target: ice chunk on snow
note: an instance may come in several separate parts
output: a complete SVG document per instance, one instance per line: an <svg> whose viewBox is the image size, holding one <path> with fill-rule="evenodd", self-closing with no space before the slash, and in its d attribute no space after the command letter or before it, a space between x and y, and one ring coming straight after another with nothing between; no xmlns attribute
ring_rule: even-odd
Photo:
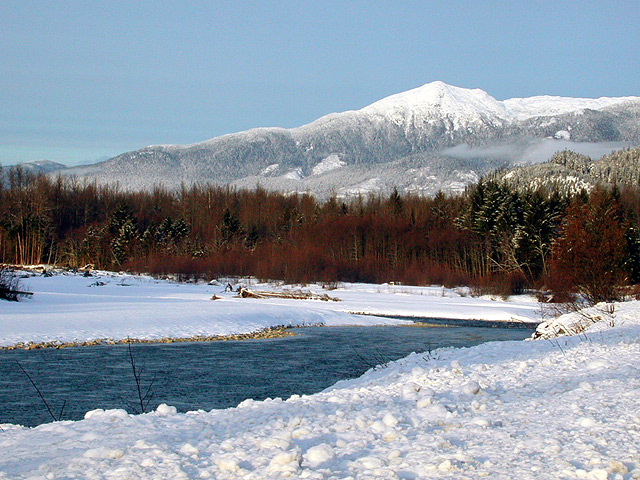
<svg viewBox="0 0 640 480"><path fill-rule="evenodd" d="M463 392L468 395L474 395L479 393L481 389L479 384L475 381L469 381L463 388Z"/></svg>
<svg viewBox="0 0 640 480"><path fill-rule="evenodd" d="M90 449L84 452L83 457L88 458L117 459L123 457L124 453L121 449L112 449L104 447Z"/></svg>
<svg viewBox="0 0 640 480"><path fill-rule="evenodd" d="M389 413L385 414L382 421L386 426L390 427L394 427L398 425L398 420L393 414Z"/></svg>
<svg viewBox="0 0 640 480"><path fill-rule="evenodd" d="M268 469L273 472L294 473L299 469L301 462L301 456L299 451L295 450L280 452L271 459Z"/></svg>
<svg viewBox="0 0 640 480"><path fill-rule="evenodd" d="M487 427L490 425L490 421L486 418L482 417L477 417L472 420L473 425L474 424L483 427Z"/></svg>
<svg viewBox="0 0 640 480"><path fill-rule="evenodd" d="M387 429L381 437L383 441L387 442L391 442L395 440L398 436L398 434L394 431L390 429Z"/></svg>
<svg viewBox="0 0 640 480"><path fill-rule="evenodd" d="M130 415L123 409L112 409L108 410L98 409L87 412L86 413L84 418L87 419L109 419L113 421L127 418Z"/></svg>
<svg viewBox="0 0 640 480"><path fill-rule="evenodd" d="M608 471L612 473L619 473L624 474L628 473L628 469L622 462L615 460L610 460L609 463Z"/></svg>
<svg viewBox="0 0 640 480"><path fill-rule="evenodd" d="M215 462L220 471L226 471L234 473L238 473L241 469L240 467L238 458L234 455L225 455L215 459Z"/></svg>
<svg viewBox="0 0 640 480"><path fill-rule="evenodd" d="M591 391L593 390L593 386L588 382L581 382L579 385L580 388L585 391Z"/></svg>
<svg viewBox="0 0 640 480"><path fill-rule="evenodd" d="M597 421L590 417L583 417L579 419L578 424L582 427L588 428L597 425Z"/></svg>
<svg viewBox="0 0 640 480"><path fill-rule="evenodd" d="M199 454L199 450L195 447L189 443L185 443L180 449L179 451L184 455L191 456L198 456Z"/></svg>
<svg viewBox="0 0 640 480"><path fill-rule="evenodd" d="M386 425L381 421L376 421L371 424L370 428L373 433L380 434L386 431L387 429Z"/></svg>
<svg viewBox="0 0 640 480"><path fill-rule="evenodd" d="M589 472L590 477L596 480L606 480L610 477L609 476L607 471L603 469L594 469Z"/></svg>
<svg viewBox="0 0 640 480"><path fill-rule="evenodd" d="M167 416L174 415L178 412L177 411L176 407L172 406L169 406L165 404L161 404L156 408L156 413L162 416Z"/></svg>
<svg viewBox="0 0 640 480"><path fill-rule="evenodd" d="M86 412L84 417L85 419L96 418L100 416L104 413L104 410L102 409L96 409Z"/></svg>
<svg viewBox="0 0 640 480"><path fill-rule="evenodd" d="M311 432L308 428L304 427L300 427L302 428L295 429L292 433L292 438L296 439L305 437L306 436L310 434Z"/></svg>
<svg viewBox="0 0 640 480"><path fill-rule="evenodd" d="M417 408L423 408L434 403L434 397L435 393L432 389L428 388L423 388L419 393L419 397L416 404Z"/></svg>
<svg viewBox="0 0 640 480"><path fill-rule="evenodd" d="M413 382L409 382L403 386L402 393L403 398L407 400L414 400L418 398L418 393L421 389L420 385Z"/></svg>
<svg viewBox="0 0 640 480"><path fill-rule="evenodd" d="M317 467L326 462L333 459L335 455L333 448L329 445L325 443L311 447L304 456L304 460L309 466L313 468Z"/></svg>
<svg viewBox="0 0 640 480"><path fill-rule="evenodd" d="M284 432L279 434L278 434L264 440L260 444L260 448L265 449L276 448L282 450L288 449L291 444L291 439L292 435L288 432Z"/></svg>

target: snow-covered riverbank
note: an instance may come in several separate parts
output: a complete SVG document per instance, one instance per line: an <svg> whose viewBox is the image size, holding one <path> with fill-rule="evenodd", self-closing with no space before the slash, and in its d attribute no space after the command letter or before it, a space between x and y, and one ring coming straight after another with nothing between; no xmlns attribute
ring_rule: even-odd
<svg viewBox="0 0 640 480"><path fill-rule="evenodd" d="M0 433L0 478L167 479L209 478L226 479L304 478L401 479L437 478L548 479L623 479L640 478L640 305L636 302L618 305L613 328L588 330L577 336L526 342L495 342L464 349L444 349L425 354L416 354L357 379L342 382L319 394L258 402L248 400L233 409L178 414L171 406L160 406L154 413L132 416L121 410L88 412L84 421L51 423L30 429L3 424Z"/></svg>
<svg viewBox="0 0 640 480"><path fill-rule="evenodd" d="M617 304L614 313L593 324L577 313L560 318L549 329L581 323L587 327L577 336L520 342L494 342L464 349L444 349L413 355L353 380L343 381L319 394L258 402L248 400L231 409L180 414L171 406L161 405L154 413L132 416L121 410L88 412L84 421L50 423L32 429L0 424L0 478L165 479L274 479L278 478L337 479L412 479L435 478L476 479L631 479L640 477L640 301ZM504 309L502 315L522 315L535 320L536 307L527 301L507 303L457 297L453 291L384 286L351 286L330 293L344 302L264 301L232 299L208 300L220 287L174 285L114 277L102 287L79 286L77 277L52 282L60 287L44 289L45 279L33 278L25 282L38 295L9 309L24 308L22 320L46 325L49 307L52 322L63 320L66 309L75 323L64 324L57 330L48 325L40 335L62 335L65 325L81 325L80 319L96 317L102 320L85 328L88 335L115 325L120 333L132 332L130 307L142 325L161 329L165 323L153 324L153 313L186 312L174 329L203 328L238 328L230 319L234 311L246 320L243 329L262 318L276 319L274 312L294 311L296 321L308 321L312 314L327 322L353 318L339 309L358 311L388 308L372 303L376 298L403 312L428 310L448 313L471 311L473 301L487 313L493 303ZM3 302L0 321L14 320ZM3 325L2 338L5 343L11 334ZM109 322L114 313L127 320ZM228 318L230 323L205 322ZM129 287L116 285L122 281L131 282Z"/></svg>
<svg viewBox="0 0 640 480"><path fill-rule="evenodd" d="M253 332L276 326L323 325L366 325L403 323L398 320L359 315L353 313L446 318L468 318L484 320L537 322L540 311L533 298L523 297L507 302L464 296L467 292L437 287L407 287L403 286L347 284L328 292L318 285L304 288L339 298L341 302L326 302L315 300L275 299L241 299L224 290L224 285L186 284L157 280L149 277L98 272L87 278L80 274L59 274L49 277L37 275L22 279L23 287L33 292L33 297L16 303L4 302L0 305L0 347L31 342L83 342L99 339L152 339L241 334ZM245 280L243 284L250 283L252 287L272 290L292 287L261 285ZM217 295L220 299L212 301L212 295Z"/></svg>

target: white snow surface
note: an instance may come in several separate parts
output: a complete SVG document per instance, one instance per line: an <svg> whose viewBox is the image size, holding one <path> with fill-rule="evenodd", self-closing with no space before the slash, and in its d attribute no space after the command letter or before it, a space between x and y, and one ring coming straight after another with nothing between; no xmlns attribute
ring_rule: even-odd
<svg viewBox="0 0 640 480"><path fill-rule="evenodd" d="M81 274L60 274L49 277L37 275L22 279L23 287L34 293L33 297L19 302L2 302L0 312L0 347L30 342L68 342L110 338L116 340L129 338L144 339L223 335L252 332L273 326L330 325L366 325L404 323L400 320L352 314L413 316L417 317L456 318L537 322L538 309L533 299L527 298L511 302L494 301L469 297L463 288L458 291L439 287L410 287L391 285L346 284L335 290L327 291L317 284L305 287L261 284L256 280L244 279L239 284L258 290L287 290L300 289L339 298L341 302L310 300L278 299L239 299L232 293L224 293L224 283L218 285L179 283L142 276L95 271L92 277L85 277ZM222 298L211 301L214 294Z"/></svg>
<svg viewBox="0 0 640 480"><path fill-rule="evenodd" d="M465 479L640 479L640 301L618 304L614 313L592 321L579 335L534 341L492 342L470 348L450 348L415 354L313 395L261 401L247 400L231 409L177 413L174 407L163 405L145 415L130 415L122 410L95 410L87 413L84 420L49 423L34 428L0 425L0 479L187 479L204 478L227 479L413 479L436 478ZM402 298L403 294L417 304L422 296L434 303L455 302L454 292L446 290L444 298L431 295L436 289L406 289L395 286L350 286L332 293L347 297L344 302L358 303L358 298ZM113 290L164 290L169 304L180 299L185 307L197 294L211 294L210 287L162 284L140 279L139 284L126 287L112 286ZM34 308L46 282L28 280L38 295L23 304ZM69 286L69 295L74 295L76 276L54 281ZM585 315L573 314L561 318L564 323L574 323ZM530 304L521 298L519 303L502 302L507 309ZM61 288L41 302L59 306L51 300L65 290ZM285 304L256 301L264 310ZM92 306L114 308L113 299ZM396 302L408 310L411 302ZM2 321L8 318L3 302Z"/></svg>

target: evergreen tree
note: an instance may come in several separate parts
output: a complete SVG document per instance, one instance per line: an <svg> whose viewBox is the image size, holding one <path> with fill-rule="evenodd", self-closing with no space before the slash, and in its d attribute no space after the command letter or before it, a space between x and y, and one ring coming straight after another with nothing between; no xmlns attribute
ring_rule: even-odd
<svg viewBox="0 0 640 480"><path fill-rule="evenodd" d="M576 291L583 293L590 303L616 300L619 295L619 287L628 283L631 273L628 258L628 244L625 236L626 230L620 217L620 208L614 196L601 189L596 189L584 204L581 198L577 197L567 211L561 234L553 246L552 260L550 272L550 285L555 292L564 294Z"/></svg>
<svg viewBox="0 0 640 480"><path fill-rule="evenodd" d="M241 234L241 225L239 220L237 216L231 213L230 209L226 208L222 218L221 229L222 238L223 242L227 244L232 242L234 238Z"/></svg>

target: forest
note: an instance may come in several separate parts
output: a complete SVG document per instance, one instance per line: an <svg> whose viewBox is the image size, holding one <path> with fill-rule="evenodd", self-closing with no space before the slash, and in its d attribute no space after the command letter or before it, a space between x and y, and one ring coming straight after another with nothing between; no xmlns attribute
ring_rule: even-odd
<svg viewBox="0 0 640 480"><path fill-rule="evenodd" d="M597 186L571 195L550 189L524 190L487 178L456 196L439 193L432 197L397 194L361 196L347 199L333 197L323 202L308 194L281 194L260 189L248 190L208 185L195 185L171 191L159 186L149 191L131 191L74 179L30 174L17 167L3 169L0 184L0 263L7 265L46 264L77 268L89 265L93 268L177 276L182 280L209 279L224 276L252 276L295 283L322 282L328 284L342 281L384 283L468 285L480 293L512 294L535 288L561 299L580 291L592 302L618 298L640 281L640 189L636 187Z"/></svg>

